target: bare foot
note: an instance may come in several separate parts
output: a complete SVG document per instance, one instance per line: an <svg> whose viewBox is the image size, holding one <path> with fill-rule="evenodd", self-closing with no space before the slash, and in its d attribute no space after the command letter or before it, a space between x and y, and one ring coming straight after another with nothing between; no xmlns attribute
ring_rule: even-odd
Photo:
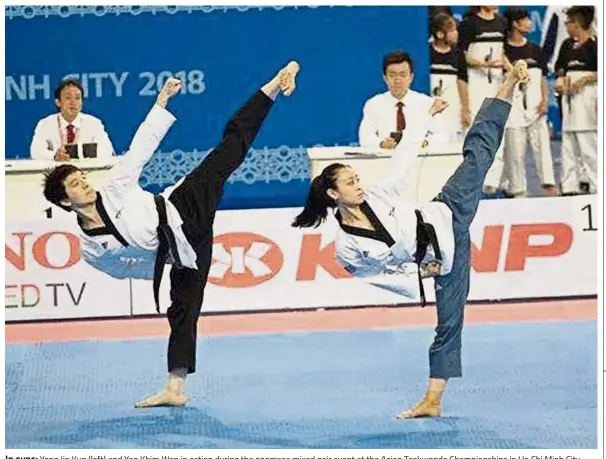
<svg viewBox="0 0 606 459"><path fill-rule="evenodd" d="M407 419L423 417L440 417L440 406L435 404L430 403L425 400L423 400L410 410L404 411L398 414L396 418L400 420Z"/></svg>
<svg viewBox="0 0 606 459"><path fill-rule="evenodd" d="M184 406L186 403L186 396L182 393L177 393L169 391L165 389L161 392L157 394L150 396L139 402L135 403L135 408L143 408L165 406Z"/></svg>

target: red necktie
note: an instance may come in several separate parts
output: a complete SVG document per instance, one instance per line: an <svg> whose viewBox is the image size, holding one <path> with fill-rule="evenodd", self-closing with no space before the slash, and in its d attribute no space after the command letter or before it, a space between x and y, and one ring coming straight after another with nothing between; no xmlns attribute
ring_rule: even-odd
<svg viewBox="0 0 606 459"><path fill-rule="evenodd" d="M75 136L74 127L72 124L68 124L67 129L67 144L73 144L75 140Z"/></svg>
<svg viewBox="0 0 606 459"><path fill-rule="evenodd" d="M398 132L402 132L406 127L406 123L403 111L403 108L402 108L404 104L402 102L398 102L397 105L398 108L397 113L397 130Z"/></svg>

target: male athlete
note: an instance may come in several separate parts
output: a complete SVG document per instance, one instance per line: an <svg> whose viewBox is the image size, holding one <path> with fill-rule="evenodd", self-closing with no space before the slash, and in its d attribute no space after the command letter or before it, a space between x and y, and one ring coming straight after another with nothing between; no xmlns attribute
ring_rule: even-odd
<svg viewBox="0 0 606 459"><path fill-rule="evenodd" d="M109 172L107 183L98 191L89 184L83 171L71 164L60 165L45 175L44 195L47 200L67 211L75 212L80 227L83 258L92 266L116 278L153 279L156 305L159 312L158 295L164 264L171 264L171 306L166 310L171 330L168 346L168 382L164 390L136 404L139 408L164 405L183 406L186 402L184 386L186 375L195 372L197 324L212 258L213 222L225 182L243 161L279 93L289 96L295 90L295 77L299 70L299 64L292 61L270 81L253 94L228 122L221 141L196 168L172 187L157 195L144 191L138 184L140 173L176 119L166 108L167 102L181 89L181 82L173 78L167 80L154 105L137 131L127 152Z"/></svg>

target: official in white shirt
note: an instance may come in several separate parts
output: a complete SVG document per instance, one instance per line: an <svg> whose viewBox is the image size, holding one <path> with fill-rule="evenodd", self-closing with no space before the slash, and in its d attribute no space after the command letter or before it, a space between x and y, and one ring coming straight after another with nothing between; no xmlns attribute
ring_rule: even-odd
<svg viewBox="0 0 606 459"><path fill-rule="evenodd" d="M413 61L409 54L399 49L386 55L383 60L383 78L389 91L375 95L364 103L362 120L359 127L359 142L361 147L392 149L404 149L418 152L428 136L428 130L432 132L438 124L431 122L431 118L428 114L434 98L409 89L414 77Z"/></svg>
<svg viewBox="0 0 606 459"><path fill-rule="evenodd" d="M79 81L74 79L66 79L61 81L55 91L55 103L60 113L50 115L40 120L36 126L30 148L30 155L32 159L45 160L70 161L70 157L66 149L66 145L77 145L78 158L83 158L83 144L97 144L96 151L98 158L108 158L114 155L114 149L107 133L101 120L89 114L82 113L83 89Z"/></svg>
<svg viewBox="0 0 606 459"><path fill-rule="evenodd" d="M231 174L243 161L271 108L278 93L289 95L294 91L298 64L292 61L264 86L253 94L228 122L221 141L192 172L159 195L152 195L138 185L140 173L176 119L166 108L167 100L180 90L181 82L173 78L168 79L155 104L136 133L128 151L110 171L107 184L97 192L87 181L82 171L71 164L60 165L47 174L44 186L44 197L53 204L77 214L84 260L95 268L115 278L129 278L152 279L157 311L160 283L165 264L172 264L170 297L171 303L167 315L171 331L168 346L168 382L164 390L136 404L137 408L165 405L182 406L186 403L184 385L186 376L196 371L197 323L212 259L213 223L224 185Z"/></svg>
<svg viewBox="0 0 606 459"><path fill-rule="evenodd" d="M335 216L340 226L335 243L337 260L351 274L375 286L415 299L419 292L423 305L425 300L421 277L435 277L436 308L438 317L435 339L429 350L430 379L427 392L423 400L411 409L398 414L399 419L441 415L441 398L448 379L462 377L461 344L464 310L470 286L471 248L469 228L475 216L481 198L484 179L493 162L502 139L515 87L519 82L529 82L526 61L518 61L493 99L487 98L479 111L466 137L463 148L463 161L436 197L431 202L418 206L412 203L402 202L406 173L412 162L414 155L393 155L392 174L366 190L361 187L354 169L338 163L327 166L313 181L307 203L291 225L295 227L316 227L326 219L329 208L335 209Z"/></svg>

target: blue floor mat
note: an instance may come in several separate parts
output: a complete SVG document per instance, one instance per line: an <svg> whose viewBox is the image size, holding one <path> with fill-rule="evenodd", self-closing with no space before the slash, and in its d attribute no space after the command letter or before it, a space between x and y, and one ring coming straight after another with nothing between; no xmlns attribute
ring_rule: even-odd
<svg viewBox="0 0 606 459"><path fill-rule="evenodd" d="M597 321L577 322L470 325L465 327L463 350L464 377L451 381L444 400L443 418L397 421L394 414L413 405L423 393L428 373L428 347L433 337L432 327L360 331L295 333L201 338L198 347L198 372L186 382L190 401L187 408L133 409L133 403L165 385L166 339L6 345L6 448L120 448L124 449L187 448L509 448L597 448Z"/></svg>

